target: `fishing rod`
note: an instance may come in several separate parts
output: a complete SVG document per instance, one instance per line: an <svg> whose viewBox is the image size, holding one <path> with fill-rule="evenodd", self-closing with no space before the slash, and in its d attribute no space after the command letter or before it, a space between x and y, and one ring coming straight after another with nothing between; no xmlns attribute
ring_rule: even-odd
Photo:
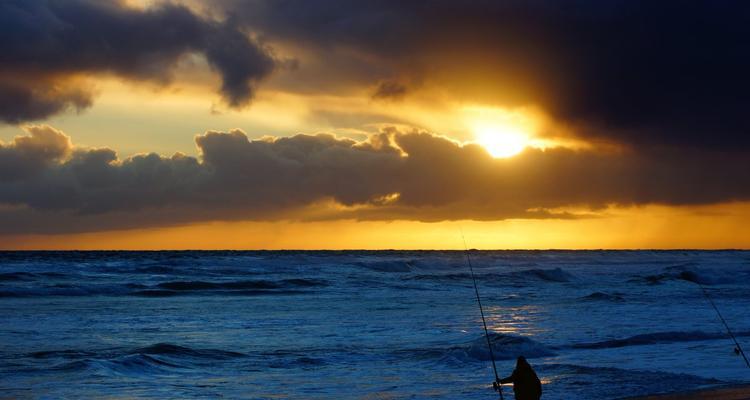
<svg viewBox="0 0 750 400"><path fill-rule="evenodd" d="M708 293L706 289L700 282L696 281L691 281L698 285L701 289L704 296L706 298L713 308L729 334L735 345L735 353L742 356L748 368L750 368L750 362L746 356L735 336L731 330L728 324L711 298Z"/></svg>
<svg viewBox="0 0 750 400"><path fill-rule="evenodd" d="M493 387L499 394L500 399L503 400L502 387L500 383L500 379L498 374L493 350L487 327L479 292L471 261L470 254L463 231L460 230L464 245L467 262L469 266L471 276L482 321L485 335L492 364L495 380L493 383Z"/></svg>

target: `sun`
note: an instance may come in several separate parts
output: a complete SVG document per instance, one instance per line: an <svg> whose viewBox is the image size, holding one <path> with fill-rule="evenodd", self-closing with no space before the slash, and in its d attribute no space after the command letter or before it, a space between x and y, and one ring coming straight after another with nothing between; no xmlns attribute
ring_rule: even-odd
<svg viewBox="0 0 750 400"><path fill-rule="evenodd" d="M472 105L463 107L465 125L474 137L473 143L481 145L493 158L508 158L519 154L529 147L541 148L545 147L535 133L540 130L545 120L541 112L533 108L528 107L511 109L499 107L493 107Z"/></svg>
<svg viewBox="0 0 750 400"><path fill-rule="evenodd" d="M476 136L476 142L485 148L493 158L506 158L514 156L520 153L529 145L530 139L529 135L518 128L503 124L487 124L483 123L474 125L474 133Z"/></svg>

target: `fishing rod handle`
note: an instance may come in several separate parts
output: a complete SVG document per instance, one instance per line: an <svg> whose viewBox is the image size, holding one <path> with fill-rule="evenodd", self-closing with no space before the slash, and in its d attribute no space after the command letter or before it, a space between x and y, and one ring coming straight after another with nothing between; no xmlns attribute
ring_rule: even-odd
<svg viewBox="0 0 750 400"><path fill-rule="evenodd" d="M500 399L503 400L502 387L501 383L498 382L500 381L495 380L497 381L493 381L493 389L498 392Z"/></svg>

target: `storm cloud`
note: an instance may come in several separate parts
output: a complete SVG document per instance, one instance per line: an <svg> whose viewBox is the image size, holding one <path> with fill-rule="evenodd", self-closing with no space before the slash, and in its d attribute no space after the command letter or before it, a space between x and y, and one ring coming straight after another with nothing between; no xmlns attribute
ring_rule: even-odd
<svg viewBox="0 0 750 400"><path fill-rule="evenodd" d="M727 150L747 150L750 146L750 119L746 118L750 100L750 46L750 3L738 1L549 1L439 0L426 2L391 0L336 1L274 0L239 1L229 0L214 3L270 39L316 49L319 61L330 66L344 65L346 70L331 75L329 67L317 79L329 88L347 78L366 86L396 76L434 84L463 99L508 106L539 105L565 123L576 127L578 135L641 146L708 147Z"/></svg>
<svg viewBox="0 0 750 400"><path fill-rule="evenodd" d="M208 132L195 138L201 156L142 154L120 160L112 149L77 148L63 132L47 126L27 127L27 133L0 147L0 171L10 172L0 176L0 234L59 233L147 227L216 220L344 219L441 221L461 219L496 220L511 218L569 218L578 216L555 209L571 206L592 212L611 204L624 205L657 204L680 205L708 204L750 199L750 176L737 172L750 170L750 157L734 152L657 150L637 153L580 151L561 148L543 150L529 149L513 159L494 159L478 145L464 145L426 132L389 129L360 142L324 134L250 140L243 131Z"/></svg>
<svg viewBox="0 0 750 400"><path fill-rule="evenodd" d="M203 55L222 80L220 91L227 104L233 107L242 107L251 100L258 83L272 72L277 64L269 49L255 40L240 26L230 20L219 22L196 14L183 6L167 3L144 9L131 8L118 1L97 1L77 0L67 1L45 0L36 1L11 0L0 2L0 120L10 124L41 119L68 109L84 109L92 104L92 92L74 81L76 77L92 74L112 74L128 80L162 82L169 81L171 71L181 57L194 53Z"/></svg>

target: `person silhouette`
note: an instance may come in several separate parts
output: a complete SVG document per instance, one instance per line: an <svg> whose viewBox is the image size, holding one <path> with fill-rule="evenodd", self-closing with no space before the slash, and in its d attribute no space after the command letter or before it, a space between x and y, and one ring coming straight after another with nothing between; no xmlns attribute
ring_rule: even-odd
<svg viewBox="0 0 750 400"><path fill-rule="evenodd" d="M500 380L498 384L513 383L513 389L516 400L540 400L542 393L541 383L538 377L530 365L523 356L519 356L513 373L509 376Z"/></svg>

